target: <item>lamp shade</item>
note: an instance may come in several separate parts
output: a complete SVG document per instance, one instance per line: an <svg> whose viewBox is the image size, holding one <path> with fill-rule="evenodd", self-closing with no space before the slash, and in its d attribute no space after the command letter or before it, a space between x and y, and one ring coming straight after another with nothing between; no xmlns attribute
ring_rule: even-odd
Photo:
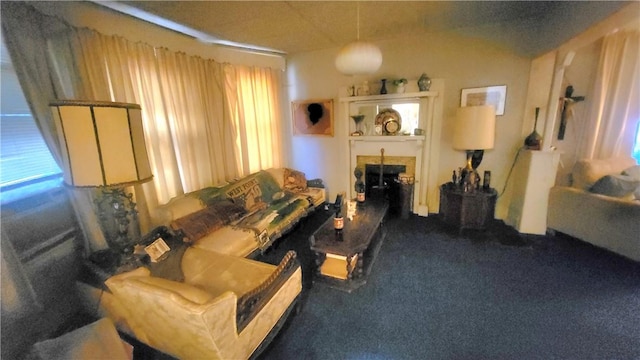
<svg viewBox="0 0 640 360"><path fill-rule="evenodd" d="M335 59L335 66L341 73L349 75L366 74L372 73L378 70L382 63L382 54L379 48L375 45L371 43L362 41L355 41L342 48Z"/></svg>
<svg viewBox="0 0 640 360"><path fill-rule="evenodd" d="M480 106L471 106L458 108L454 129L453 148L459 150L481 150L493 148L495 139L495 123L496 119L495 112L495 108L491 105L484 105Z"/></svg>
<svg viewBox="0 0 640 360"><path fill-rule="evenodd" d="M69 100L53 101L50 106L60 142L65 183L75 187L123 186L152 180L152 174L145 144L140 106L136 104Z"/></svg>

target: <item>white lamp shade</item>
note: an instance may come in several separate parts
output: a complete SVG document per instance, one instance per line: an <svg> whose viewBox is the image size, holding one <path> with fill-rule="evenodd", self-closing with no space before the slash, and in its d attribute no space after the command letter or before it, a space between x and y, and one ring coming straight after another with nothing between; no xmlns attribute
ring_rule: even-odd
<svg viewBox="0 0 640 360"><path fill-rule="evenodd" d="M136 104L64 100L52 102L50 106L60 142L65 184L78 187L123 186L152 180L152 174L145 144L140 106Z"/></svg>
<svg viewBox="0 0 640 360"><path fill-rule="evenodd" d="M480 106L471 106L458 108L454 129L453 148L459 150L477 150L490 149L494 147L495 135L495 125L496 119L494 106L490 105L484 105Z"/></svg>
<svg viewBox="0 0 640 360"><path fill-rule="evenodd" d="M335 60L335 66L341 73L349 75L366 74L372 73L378 70L382 63L382 54L379 48L374 44L362 41L357 41L347 45L340 50Z"/></svg>

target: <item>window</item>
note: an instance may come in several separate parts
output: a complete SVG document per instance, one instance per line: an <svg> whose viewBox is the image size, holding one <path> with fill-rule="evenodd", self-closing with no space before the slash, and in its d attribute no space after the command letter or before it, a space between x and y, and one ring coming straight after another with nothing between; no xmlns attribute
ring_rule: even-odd
<svg viewBox="0 0 640 360"><path fill-rule="evenodd" d="M0 76L1 80L0 99L0 203L4 204L33 195L62 185L61 170L52 157L32 116L3 43L0 61Z"/></svg>
<svg viewBox="0 0 640 360"><path fill-rule="evenodd" d="M636 159L637 163L640 163L640 121L638 121L638 125L636 130L635 141L634 147L632 153L632 157Z"/></svg>

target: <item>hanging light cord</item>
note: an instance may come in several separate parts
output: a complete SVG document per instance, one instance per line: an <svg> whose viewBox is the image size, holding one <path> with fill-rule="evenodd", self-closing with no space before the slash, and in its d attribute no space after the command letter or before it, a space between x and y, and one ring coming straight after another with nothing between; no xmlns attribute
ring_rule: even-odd
<svg viewBox="0 0 640 360"><path fill-rule="evenodd" d="M360 31L359 32L360 17L359 2L357 2L357 41L359 41Z"/></svg>

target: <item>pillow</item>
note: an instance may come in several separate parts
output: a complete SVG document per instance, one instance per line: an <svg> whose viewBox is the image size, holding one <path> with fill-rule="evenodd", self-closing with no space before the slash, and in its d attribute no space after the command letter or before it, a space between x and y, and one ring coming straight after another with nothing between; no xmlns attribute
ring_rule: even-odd
<svg viewBox="0 0 640 360"><path fill-rule="evenodd" d="M635 180L640 180L640 165L636 165L623 170L621 174L624 175L628 176Z"/></svg>
<svg viewBox="0 0 640 360"><path fill-rule="evenodd" d="M229 223L242 217L246 212L245 208L235 204L230 200L220 200L201 210L175 220L171 224L172 229L181 229L190 242L194 242L203 237Z"/></svg>
<svg viewBox="0 0 640 360"><path fill-rule="evenodd" d="M206 205L199 199L191 196L185 195L173 199L166 205L161 208L166 211L170 212L170 220L182 217L199 210L203 209Z"/></svg>
<svg viewBox="0 0 640 360"><path fill-rule="evenodd" d="M633 193L640 185L640 180L636 180L629 176L625 175L607 175L596 181L596 183L590 188L590 192L614 197L624 197Z"/></svg>
<svg viewBox="0 0 640 360"><path fill-rule="evenodd" d="M103 318L95 322L65 334L54 339L44 340L33 345L32 351L26 358L41 359L128 359L132 358L132 352L131 347L122 340L119 335L113 322L108 318Z"/></svg>
<svg viewBox="0 0 640 360"><path fill-rule="evenodd" d="M590 159L592 160L583 159L576 162L571 173L572 182L572 186L579 189L588 190L594 185L597 180L606 175L613 174L618 174L625 169L636 164L636 160L628 156L622 156L620 157L614 157L606 159Z"/></svg>
<svg viewBox="0 0 640 360"><path fill-rule="evenodd" d="M168 280L160 278L150 277L141 277L137 278L132 278L126 281L139 282L170 291L178 294L186 299L187 299L198 304L204 304L213 298L213 295L193 285Z"/></svg>
<svg viewBox="0 0 640 360"><path fill-rule="evenodd" d="M304 173L291 169L285 168L284 175L284 189L294 192L301 192L307 190L307 181Z"/></svg>

